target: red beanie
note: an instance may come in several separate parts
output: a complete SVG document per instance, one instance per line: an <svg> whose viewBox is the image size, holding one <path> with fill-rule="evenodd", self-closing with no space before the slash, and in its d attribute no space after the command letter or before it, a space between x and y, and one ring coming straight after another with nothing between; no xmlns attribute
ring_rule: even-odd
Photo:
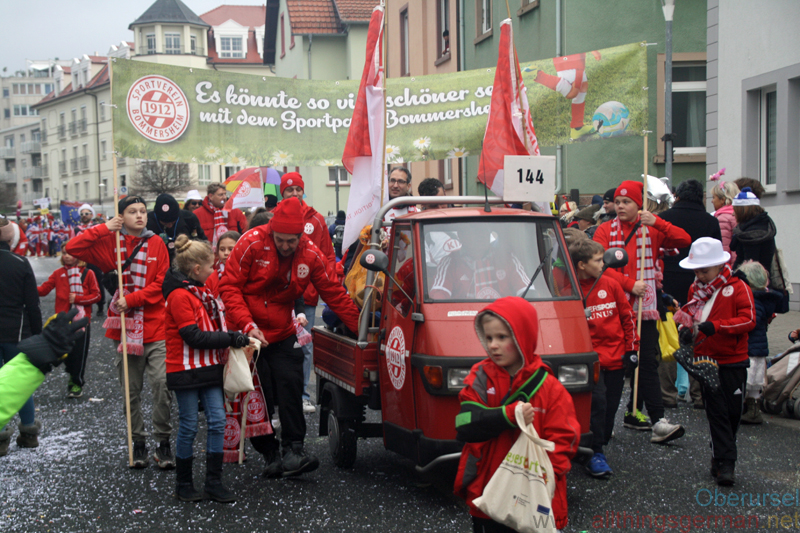
<svg viewBox="0 0 800 533"><path fill-rule="evenodd" d="M642 199L643 187L643 183L639 181L628 180L622 182L616 190L614 195L615 199L618 196L625 196L631 199L641 210L643 203Z"/></svg>
<svg viewBox="0 0 800 533"><path fill-rule="evenodd" d="M304 191L304 183L301 175L297 172L290 172L285 174L281 177L280 192L282 196L286 188L290 186L300 186Z"/></svg>
<svg viewBox="0 0 800 533"><path fill-rule="evenodd" d="M299 198L290 198L280 202L273 212L273 216L269 223L269 225L274 233L295 234L302 234L304 229L304 221L301 204Z"/></svg>

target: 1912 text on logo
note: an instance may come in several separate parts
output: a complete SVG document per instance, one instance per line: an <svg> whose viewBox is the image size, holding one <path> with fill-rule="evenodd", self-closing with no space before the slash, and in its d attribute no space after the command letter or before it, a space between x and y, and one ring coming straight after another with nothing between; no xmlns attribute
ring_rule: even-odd
<svg viewBox="0 0 800 533"><path fill-rule="evenodd" d="M155 75L151 75L140 78L132 85L127 95L126 104L128 117L135 129L148 140L159 143L167 143L177 140L187 129L190 117L187 98L179 86L166 77Z"/></svg>

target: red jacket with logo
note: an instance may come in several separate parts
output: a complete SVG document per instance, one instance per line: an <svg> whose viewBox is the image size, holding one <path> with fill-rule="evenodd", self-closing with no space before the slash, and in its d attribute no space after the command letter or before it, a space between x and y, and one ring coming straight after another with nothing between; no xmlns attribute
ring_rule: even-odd
<svg viewBox="0 0 800 533"><path fill-rule="evenodd" d="M324 219L314 208L303 202L305 226L304 224L304 232L313 243L319 248L327 262L326 266L331 269L328 274L333 278L336 259L335 253L330 235ZM315 306L318 304L319 296L313 285L309 284L303 296L305 305L310 306Z"/></svg>
<svg viewBox="0 0 800 533"><path fill-rule="evenodd" d="M636 317L625 293L619 283L603 275L599 279L594 289L587 299L586 308L591 313L588 319L589 328L593 347L598 354L601 367L608 370L617 370L623 368L622 355L626 352L638 350L638 340L636 334ZM581 290L584 297L594 282L594 277L580 280Z"/></svg>
<svg viewBox="0 0 800 533"><path fill-rule="evenodd" d="M214 213L208 206L208 197L205 197L200 207L196 209L193 213L199 220L202 229L210 243L213 239L214 231ZM228 231L236 231L242 234L247 230L248 226L247 220L240 209L233 209L228 211L227 224Z"/></svg>
<svg viewBox="0 0 800 533"><path fill-rule="evenodd" d="M291 316L296 301L312 283L325 301L350 330L357 331L359 311L335 276L329 276L326 260L320 250L303 234L286 270L287 278L282 277L280 256L275 246L271 229L269 225L255 228L244 234L236 244L226 263L225 271L219 285L219 292L227 311L226 316L231 330L240 330L247 334L254 328L261 329L269 343L282 341L294 334L295 330Z"/></svg>
<svg viewBox="0 0 800 533"><path fill-rule="evenodd" d="M572 399L568 392L535 352L538 330L538 318L531 304L520 298L502 298L487 306L482 312L489 310L502 317L510 328L520 349L525 355L525 364L513 377L504 369L488 358L474 365L459 396L461 411L456 419L457 439L466 442L462 452L455 483L455 493L466 500L473 516L488 518L473 505L473 500L481 495L489 481L507 455L521 433L515 421L516 398L528 399L535 411L533 424L539 436L554 443L555 450L548 453L555 477L555 490L552 506L557 528L562 530L567 524L566 473L571 469L571 460L577 451L580 438L580 426L577 420ZM476 323L481 317L480 313L476 318Z"/></svg>
<svg viewBox="0 0 800 533"><path fill-rule="evenodd" d="M707 356L717 360L721 364L730 364L742 362L748 359L748 333L756 327L756 317L754 299L750 288L746 283L736 276L731 276L727 283L717 291L716 298L706 320L712 323L716 333L708 338L699 332L695 345L695 355ZM694 285L690 288L687 301L691 301L694 291Z"/></svg>
<svg viewBox="0 0 800 533"><path fill-rule="evenodd" d="M148 239L147 250L147 267L145 288L126 295L126 302L130 308L143 306L144 324L144 344L165 340L165 301L162 294L162 286L165 275L169 267L169 256L166 246L160 237L153 235ZM105 273L117 269L116 254L116 238L104 223L87 229L67 242L66 251L77 258L98 267ZM125 240L127 253L131 253L140 239L133 236L120 234L120 238ZM106 337L115 340L120 341L120 329L106 329ZM124 254L121 259L123 263L127 258Z"/></svg>
<svg viewBox="0 0 800 533"><path fill-rule="evenodd" d="M70 311L71 305L69 299L70 289L68 276L66 267L61 267L52 273L48 279L42 285L38 286L38 293L40 297L48 295L55 287L56 293L55 312L57 313ZM86 274L83 283L83 293L75 295L75 304L83 306L86 316L91 319L92 314L91 307L100 300L100 290L94 272L83 267L82 272Z"/></svg>

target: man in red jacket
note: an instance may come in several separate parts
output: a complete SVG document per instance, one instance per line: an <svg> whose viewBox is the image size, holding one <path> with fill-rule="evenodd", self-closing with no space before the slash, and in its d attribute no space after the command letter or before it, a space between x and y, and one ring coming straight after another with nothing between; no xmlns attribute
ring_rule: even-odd
<svg viewBox="0 0 800 533"><path fill-rule="evenodd" d="M299 199L302 207L304 224L303 231L310 241L318 247L327 261L328 275L334 274L331 269L335 268L336 258L332 242L324 218L312 207L303 201L304 191L304 183L301 175L296 172L290 172L283 175L281 179L280 191L284 200L295 197ZM297 318L309 333L315 324L316 308L319 300L317 292L313 285L309 284L303 296L304 300L305 312ZM313 360L313 343L308 343L302 347L304 358L303 372L304 376L303 391L303 413L312 413L316 411L307 389ZM335 280L335 276L330 276Z"/></svg>
<svg viewBox="0 0 800 533"><path fill-rule="evenodd" d="M227 199L227 192L223 183L210 183L207 188L207 195L203 200L201 206L192 213L197 216L204 234L211 242L215 251L219 236L228 231L235 231L241 234L247 230L248 225L245 217L241 210L237 209L226 211L222 209Z"/></svg>
<svg viewBox="0 0 800 533"><path fill-rule="evenodd" d="M605 274L619 283L626 292L635 312L642 296L642 318L640 342L637 406L632 405L632 396L624 420L624 426L631 429L653 432L650 442L662 444L680 437L684 434L683 426L670 424L664 417L664 410L658 374L658 334L656 322L660 317L656 305L656 286L654 262L661 248L681 248L692 244L689 235L682 229L677 227L647 211L642 211L643 183L636 181L623 181L615 192L616 218L601 225L595 233L594 240L607 249L611 247L623 247L630 258L626 266L619 269L608 269ZM641 250L643 238L645 243L645 260L644 277L640 280ZM640 412L642 402L646 405L652 423Z"/></svg>
<svg viewBox="0 0 800 533"><path fill-rule="evenodd" d="M227 261L225 270L218 289L226 308L229 326L259 340L264 344L256 365L267 401L270 417L274 412L274 398L280 398L280 411L282 458L277 457L278 444L273 435L254 438L250 442L264 455L267 465L264 475L268 477L292 476L317 469L318 459L304 454L303 445L306 429L302 405L303 357L291 316L295 301L312 284L330 307L349 329L357 332L359 311L335 277L330 274L325 256L304 232L305 221L300 200L291 197L279 203L269 224L251 229L239 239Z"/></svg>

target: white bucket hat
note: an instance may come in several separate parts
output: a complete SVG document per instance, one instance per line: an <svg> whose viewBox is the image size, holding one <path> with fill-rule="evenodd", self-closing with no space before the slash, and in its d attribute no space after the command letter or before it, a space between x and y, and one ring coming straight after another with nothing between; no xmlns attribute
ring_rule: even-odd
<svg viewBox="0 0 800 533"><path fill-rule="evenodd" d="M201 201L203 199L200 194L198 190L189 190L187 194L186 201L195 200L199 200Z"/></svg>
<svg viewBox="0 0 800 533"><path fill-rule="evenodd" d="M696 240L692 245L688 256L679 262L680 267L689 270L700 269L725 264L730 260L730 253L724 251L721 241L708 237L703 237Z"/></svg>

